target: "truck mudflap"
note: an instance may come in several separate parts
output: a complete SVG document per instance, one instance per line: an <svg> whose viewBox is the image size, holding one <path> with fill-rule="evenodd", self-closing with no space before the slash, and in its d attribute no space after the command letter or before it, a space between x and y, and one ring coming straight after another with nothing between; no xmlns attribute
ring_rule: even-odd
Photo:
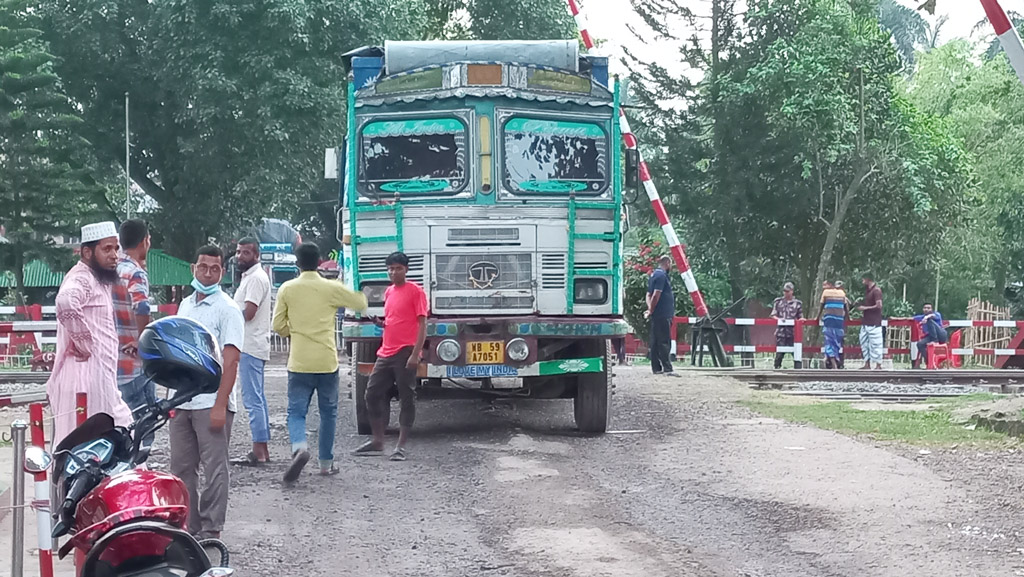
<svg viewBox="0 0 1024 577"><path fill-rule="evenodd" d="M417 371L418 378L508 378L546 376L554 376L566 374L599 373L605 371L604 360L601 356L592 358L562 359L543 361L524 366L516 367L504 365L438 365L421 363ZM357 368L360 374L369 375L373 368L373 363L359 363Z"/></svg>

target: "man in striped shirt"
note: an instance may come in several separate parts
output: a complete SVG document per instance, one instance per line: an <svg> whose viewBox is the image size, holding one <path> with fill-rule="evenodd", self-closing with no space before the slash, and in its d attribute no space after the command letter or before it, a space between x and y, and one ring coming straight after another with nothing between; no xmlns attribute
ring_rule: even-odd
<svg viewBox="0 0 1024 577"><path fill-rule="evenodd" d="M142 374L141 363L137 355L137 342L139 334L151 321L148 274L145 268L146 258L151 245L151 239L146 223L141 220L128 220L121 224L119 231L121 251L117 264L118 282L114 284L112 293L115 319L119 342L119 356L117 366L117 382L124 401L134 411L147 404L156 402L155 384Z"/></svg>
<svg viewBox="0 0 1024 577"><path fill-rule="evenodd" d="M841 288L837 288L829 281L825 281L820 303L819 318L823 325L823 332L825 343L826 368L833 369L843 368L841 357L843 341L845 336L845 320L848 313L848 303L845 293Z"/></svg>

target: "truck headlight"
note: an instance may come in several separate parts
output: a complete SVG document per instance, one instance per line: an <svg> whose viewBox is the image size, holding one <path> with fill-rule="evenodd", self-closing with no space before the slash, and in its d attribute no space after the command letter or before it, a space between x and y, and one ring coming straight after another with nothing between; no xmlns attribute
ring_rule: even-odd
<svg viewBox="0 0 1024 577"><path fill-rule="evenodd" d="M445 362L453 362L458 359L461 353L461 346L457 341L450 339L445 339L439 343L436 349L436 353L441 360Z"/></svg>
<svg viewBox="0 0 1024 577"><path fill-rule="evenodd" d="M390 283L362 283L361 290L366 297L368 302L368 306L373 307L383 306L384 300L384 294Z"/></svg>
<svg viewBox="0 0 1024 577"><path fill-rule="evenodd" d="M576 279L574 285L574 302L582 304L603 304L607 302L608 296L608 284L607 280L601 279Z"/></svg>
<svg viewBox="0 0 1024 577"><path fill-rule="evenodd" d="M516 362L523 362L528 358L530 351L529 346L525 340L520 338L516 338L509 341L506 345L506 353L509 359Z"/></svg>

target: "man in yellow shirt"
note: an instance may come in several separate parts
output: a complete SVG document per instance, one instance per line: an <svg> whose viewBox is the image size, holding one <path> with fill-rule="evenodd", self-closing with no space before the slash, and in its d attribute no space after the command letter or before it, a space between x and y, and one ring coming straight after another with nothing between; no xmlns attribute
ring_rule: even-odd
<svg viewBox="0 0 1024 577"><path fill-rule="evenodd" d="M321 255L316 244L306 243L296 249L297 264L302 273L298 277L283 284L279 290L273 316L273 329L278 334L291 339L288 366L288 402L287 425L294 458L284 477L286 484L296 481L310 458L307 441L306 418L313 393L316 392L320 416L318 444L320 475L332 475L338 473L333 456L338 404L338 362L336 346L336 315L338 309L345 308L360 312L367 309L367 298L361 293L350 290L339 281L323 279L317 271Z"/></svg>

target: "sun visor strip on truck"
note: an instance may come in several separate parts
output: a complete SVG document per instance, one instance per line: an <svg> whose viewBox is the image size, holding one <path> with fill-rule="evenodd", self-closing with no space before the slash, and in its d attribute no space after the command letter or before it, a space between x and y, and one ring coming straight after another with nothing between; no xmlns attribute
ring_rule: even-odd
<svg viewBox="0 0 1024 577"><path fill-rule="evenodd" d="M410 94L395 96L360 97L356 104L357 108L368 106L374 107L399 103L410 103L420 101L428 101L452 98L478 97L487 98L504 97L522 100L540 102L556 102L562 104L570 103L595 107L603 107L612 108L613 102L604 99L561 95L527 93L511 89L454 89L430 93Z"/></svg>
<svg viewBox="0 0 1024 577"><path fill-rule="evenodd" d="M515 55L515 59L518 63L550 67L579 73L579 43L574 40L546 40L544 41L473 41L463 42L441 41L385 41L384 52L385 74L391 75L428 66L471 61L508 61L510 55Z"/></svg>

